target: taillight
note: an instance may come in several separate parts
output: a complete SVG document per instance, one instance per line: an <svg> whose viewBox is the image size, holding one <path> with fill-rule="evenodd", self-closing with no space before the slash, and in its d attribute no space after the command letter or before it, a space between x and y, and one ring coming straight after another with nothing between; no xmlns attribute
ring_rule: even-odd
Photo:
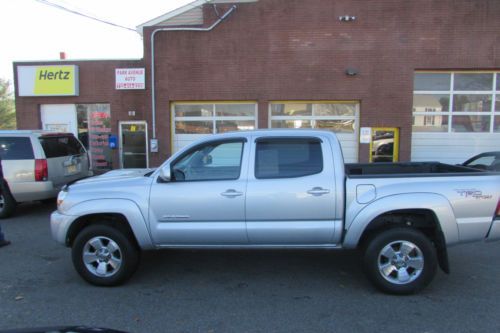
<svg viewBox="0 0 500 333"><path fill-rule="evenodd" d="M48 173L47 160L45 159L36 159L35 162L35 181L46 181L48 178Z"/></svg>
<svg viewBox="0 0 500 333"><path fill-rule="evenodd" d="M500 198L497 204L496 213L497 218L498 217L500 217Z"/></svg>

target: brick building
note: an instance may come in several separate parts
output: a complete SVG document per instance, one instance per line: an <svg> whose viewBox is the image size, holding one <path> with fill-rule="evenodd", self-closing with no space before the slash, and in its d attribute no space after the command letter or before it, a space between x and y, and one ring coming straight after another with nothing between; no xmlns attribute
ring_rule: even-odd
<svg viewBox="0 0 500 333"><path fill-rule="evenodd" d="M20 129L37 128L74 131L89 146L95 168L155 166L183 146L202 136L224 131L260 128L321 128L335 131L341 140L345 157L348 162L430 160L457 163L476 153L498 149L500 141L500 2L496 0L381 0L373 1L351 0L217 0L211 1L199 0L137 27L144 40L144 58L139 60L20 62L14 64L18 125ZM57 72L63 64L71 69L74 86L70 93L57 91L57 83L53 88L39 89L41 73L46 70Z"/></svg>

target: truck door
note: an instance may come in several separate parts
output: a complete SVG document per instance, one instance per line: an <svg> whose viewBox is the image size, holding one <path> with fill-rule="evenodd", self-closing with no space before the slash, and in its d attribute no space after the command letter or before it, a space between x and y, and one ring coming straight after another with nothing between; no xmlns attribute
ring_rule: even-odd
<svg viewBox="0 0 500 333"><path fill-rule="evenodd" d="M246 234L244 210L246 179L249 149L245 139L229 139L222 141L215 141L202 144L194 147L181 156L171 164L172 181L164 183L157 181L152 185L150 199L150 220L153 239L157 245L229 245L248 244L248 239Z"/></svg>
<svg viewBox="0 0 500 333"><path fill-rule="evenodd" d="M321 139L313 137L292 137L288 138L274 137L256 138L253 146L252 153L255 158L255 163L249 167L246 208L247 232L251 244L274 245L286 245L331 244L334 232L335 204L335 182L332 152L328 143L323 143Z"/></svg>

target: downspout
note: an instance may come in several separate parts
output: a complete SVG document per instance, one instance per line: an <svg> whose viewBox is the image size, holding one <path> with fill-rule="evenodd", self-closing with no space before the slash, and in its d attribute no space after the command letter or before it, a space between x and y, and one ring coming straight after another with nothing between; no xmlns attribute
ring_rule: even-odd
<svg viewBox="0 0 500 333"><path fill-rule="evenodd" d="M236 10L237 6L233 5L229 10L210 26L206 28L185 28L181 27L175 28L162 28L156 29L152 32L151 37L151 78L152 100L152 129L153 139L156 139L156 104L155 81L155 63L154 38L156 33L164 31L202 31L206 32L210 31L216 27L220 23L224 20Z"/></svg>

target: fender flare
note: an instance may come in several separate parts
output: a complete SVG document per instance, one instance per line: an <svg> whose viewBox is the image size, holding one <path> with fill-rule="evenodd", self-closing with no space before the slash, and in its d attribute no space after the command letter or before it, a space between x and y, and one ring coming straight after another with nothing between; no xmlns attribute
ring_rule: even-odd
<svg viewBox="0 0 500 333"><path fill-rule="evenodd" d="M143 249L155 249L150 232L146 222L147 220L143 215L139 207L134 201L127 199L96 199L94 200L87 200L79 203L71 207L64 213L69 215L81 217L94 214L119 214L125 216L130 227L139 245Z"/></svg>
<svg viewBox="0 0 500 333"><path fill-rule="evenodd" d="M377 217L389 212L399 210L410 210L414 209L429 210L435 214L442 232L446 245L450 245L458 243L459 239L459 232L454 213L451 204L444 196L434 193L408 193L406 194L398 194L384 197L374 201L366 206L350 221L346 221L346 230L343 244L344 248L352 249L357 247L360 239L367 228Z"/></svg>

